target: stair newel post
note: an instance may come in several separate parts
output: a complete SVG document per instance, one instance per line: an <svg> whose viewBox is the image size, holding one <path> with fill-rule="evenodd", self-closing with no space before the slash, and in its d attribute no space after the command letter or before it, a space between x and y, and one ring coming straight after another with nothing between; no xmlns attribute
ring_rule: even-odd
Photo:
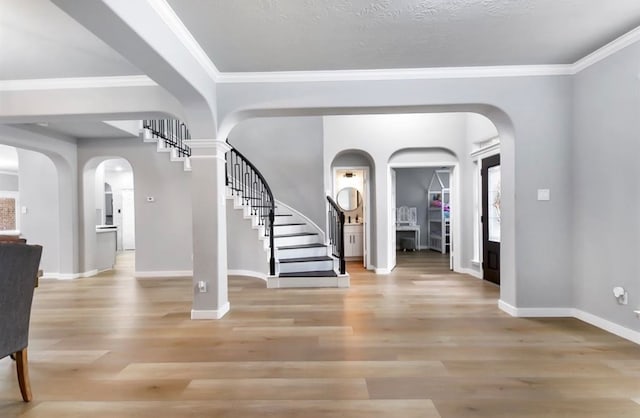
<svg viewBox="0 0 640 418"><path fill-rule="evenodd" d="M270 275L275 277L275 255L274 234L275 212L274 207L274 203L275 202L271 201L271 207L269 213L269 230L270 252Z"/></svg>
<svg viewBox="0 0 640 418"><path fill-rule="evenodd" d="M344 232L345 216L344 212L340 211L339 214L339 233L338 237L339 243L339 251L340 275L344 275L346 271L345 253L344 236Z"/></svg>

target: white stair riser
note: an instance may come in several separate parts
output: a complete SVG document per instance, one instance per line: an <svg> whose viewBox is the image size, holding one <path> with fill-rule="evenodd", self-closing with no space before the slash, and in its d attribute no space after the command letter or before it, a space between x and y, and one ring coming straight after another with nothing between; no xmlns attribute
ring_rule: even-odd
<svg viewBox="0 0 640 418"><path fill-rule="evenodd" d="M298 277L292 278L272 277L268 277L267 282L267 288L302 288L325 287L329 287L348 288L350 285L350 279L348 275L344 276L334 277Z"/></svg>
<svg viewBox="0 0 640 418"><path fill-rule="evenodd" d="M275 238L275 242L276 246L284 246L299 245L317 243L319 239L318 235L306 235L300 236Z"/></svg>
<svg viewBox="0 0 640 418"><path fill-rule="evenodd" d="M142 138L143 142L147 142L151 143L153 142L157 142L157 138L154 138L151 130L147 129L141 129L140 132L140 137Z"/></svg>
<svg viewBox="0 0 640 418"><path fill-rule="evenodd" d="M333 260L327 260L325 261L306 262L286 263L280 263L280 273L298 272L319 271L325 271L333 269Z"/></svg>
<svg viewBox="0 0 640 418"><path fill-rule="evenodd" d="M274 228L276 235L285 234L291 234L295 233L308 232L309 230L307 225L299 225L279 226L275 225Z"/></svg>
<svg viewBox="0 0 640 418"><path fill-rule="evenodd" d="M319 256L323 256L327 255L327 247L314 247L312 248L291 249L285 250L277 250L276 253L277 258L298 258Z"/></svg>

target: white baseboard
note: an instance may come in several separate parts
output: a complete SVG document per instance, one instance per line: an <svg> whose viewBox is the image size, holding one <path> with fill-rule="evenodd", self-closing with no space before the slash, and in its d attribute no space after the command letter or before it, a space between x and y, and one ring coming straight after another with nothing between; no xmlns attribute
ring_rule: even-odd
<svg viewBox="0 0 640 418"><path fill-rule="evenodd" d="M227 304L219 309L215 310L198 310L192 309L191 314L191 320L214 320L221 319L225 314L229 312L230 308L230 303L225 303Z"/></svg>
<svg viewBox="0 0 640 418"><path fill-rule="evenodd" d="M267 280L267 274L255 271L245 270L237 270L231 269L229 270L228 271L228 276L230 275L243 276L252 277L260 279L266 282Z"/></svg>
<svg viewBox="0 0 640 418"><path fill-rule="evenodd" d="M578 309L574 309L574 317L582 321L607 331L622 338L626 339L640 345L640 332L630 329L597 316Z"/></svg>
<svg viewBox="0 0 640 418"><path fill-rule="evenodd" d="M515 317L572 317L635 343L640 345L640 332L630 329L605 319L578 309L572 308L517 308L499 299L498 305L501 310Z"/></svg>
<svg viewBox="0 0 640 418"><path fill-rule="evenodd" d="M480 270L480 272L471 268L461 268L459 272L465 274L466 274L479 279L483 279L483 274Z"/></svg>
<svg viewBox="0 0 640 418"><path fill-rule="evenodd" d="M573 308L517 308L499 299L498 305L500 309L512 316L517 317L573 317L574 315Z"/></svg>
<svg viewBox="0 0 640 418"><path fill-rule="evenodd" d="M136 271L134 275L139 278L159 278L180 277L192 277L194 273L190 270L185 270L183 271Z"/></svg>
<svg viewBox="0 0 640 418"><path fill-rule="evenodd" d="M45 272L41 278L42 279L68 280L72 280L80 278L85 278L95 276L100 272L96 269L81 273L55 273Z"/></svg>
<svg viewBox="0 0 640 418"><path fill-rule="evenodd" d="M390 274L391 271L387 268L375 268L375 274L379 274L383 275Z"/></svg>

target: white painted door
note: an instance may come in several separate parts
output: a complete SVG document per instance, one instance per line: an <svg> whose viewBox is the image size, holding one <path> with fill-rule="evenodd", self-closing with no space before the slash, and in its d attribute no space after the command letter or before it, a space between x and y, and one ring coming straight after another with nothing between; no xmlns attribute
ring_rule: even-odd
<svg viewBox="0 0 640 418"><path fill-rule="evenodd" d="M389 206L390 210L389 217L390 222L389 229L389 240L390 244L389 253L389 269L390 271L395 268L396 264L396 233L395 229L396 223L396 172L394 168L390 168L390 191L389 195L390 197Z"/></svg>
<svg viewBox="0 0 640 418"><path fill-rule="evenodd" d="M122 191L122 221L123 249L126 250L135 250L135 216L134 195L134 191L131 189L126 189Z"/></svg>

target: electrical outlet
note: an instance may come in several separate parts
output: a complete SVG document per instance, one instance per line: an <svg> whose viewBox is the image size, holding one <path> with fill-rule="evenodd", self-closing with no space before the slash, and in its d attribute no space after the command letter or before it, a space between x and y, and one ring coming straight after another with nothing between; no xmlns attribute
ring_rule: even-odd
<svg viewBox="0 0 640 418"><path fill-rule="evenodd" d="M201 293L206 293L207 291L207 283L204 281L199 281L198 284L198 291Z"/></svg>

